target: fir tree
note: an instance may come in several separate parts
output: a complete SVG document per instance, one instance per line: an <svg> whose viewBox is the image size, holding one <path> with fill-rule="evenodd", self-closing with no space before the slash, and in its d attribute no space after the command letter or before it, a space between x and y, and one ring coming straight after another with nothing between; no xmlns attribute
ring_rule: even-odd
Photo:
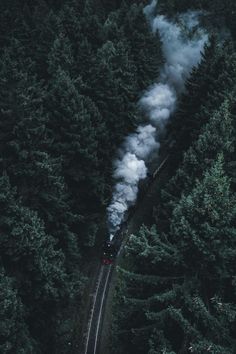
<svg viewBox="0 0 236 354"><path fill-rule="evenodd" d="M0 343L0 347L1 353L6 354L15 352L22 353L31 353L37 350L36 341L31 337L25 320L26 316L26 310L22 303L17 291L14 285L14 279L6 276L4 273L3 269L1 269L0 276L0 317L1 321L0 328L0 334L1 338Z"/></svg>
<svg viewBox="0 0 236 354"><path fill-rule="evenodd" d="M211 168L205 173L202 181L198 181L194 187L187 195L183 195L175 207L171 221L170 234L159 234L154 227L150 230L143 228L138 235L131 238L126 251L130 260L128 264L132 267L132 271L121 269L121 280L124 284L120 296L115 335L122 339L123 345L121 349L128 353L135 351L139 353L148 352L152 353L169 352L177 353L184 352L203 353L208 350L212 352L233 353L235 349L234 329L236 317L235 306L233 302L233 282L235 270L235 235L234 222L236 209L235 196L231 194L229 179L224 175L222 157L220 155Z"/></svg>

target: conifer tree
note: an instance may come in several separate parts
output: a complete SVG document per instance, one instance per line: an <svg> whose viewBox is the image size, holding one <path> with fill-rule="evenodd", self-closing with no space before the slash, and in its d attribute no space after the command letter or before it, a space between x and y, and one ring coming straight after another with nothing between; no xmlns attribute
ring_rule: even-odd
<svg viewBox="0 0 236 354"><path fill-rule="evenodd" d="M116 43L108 41L98 50L95 64L94 66L91 84L91 93L90 95L94 100L100 111L102 111L107 128L110 132L110 142L112 145L120 142L121 138L137 124L138 119L135 104L135 100L137 96L137 83L136 68L133 61L129 60L129 53L127 43L123 41Z"/></svg>
<svg viewBox="0 0 236 354"><path fill-rule="evenodd" d="M1 214L0 218L1 236L0 240L1 252L1 261L7 275L14 276L16 287L27 312L27 323L32 336L36 338L39 346L44 345L49 338L50 320L48 323L48 336L45 335L45 331L42 332L42 323L45 323L46 318L52 318L56 307L68 294L73 292L73 285L66 274L64 254L58 250L54 238L45 232L44 225L36 213L28 208L24 207L17 197L15 189L11 188L8 177L4 174L0 179L0 200ZM41 334L44 333L44 340ZM35 321L35 316L39 320Z"/></svg>
<svg viewBox="0 0 236 354"><path fill-rule="evenodd" d="M186 93L181 100L175 119L173 121L171 129L176 143L174 144L175 157L174 164L177 165L182 156L183 151L187 149L194 140L198 137L201 127L208 122L216 107L221 102L230 98L235 89L234 73L236 69L236 59L233 48L232 43L222 46L213 38L206 49L202 60L198 67L194 69L191 76L186 85Z"/></svg>
<svg viewBox="0 0 236 354"><path fill-rule="evenodd" d="M124 15L124 34L128 38L131 49L131 53L135 62L137 69L138 84L140 89L141 90L145 89L157 79L159 73L159 69L163 61L161 49L161 45L160 40L158 34L153 35L146 19L143 12L143 6L135 3L133 5L124 7L121 12L121 16Z"/></svg>
<svg viewBox="0 0 236 354"><path fill-rule="evenodd" d="M48 103L51 117L48 125L54 136L52 152L57 158L62 155L63 163L63 173L69 185L77 184L81 183L81 187L76 188L72 191L78 196L78 204L79 202L79 192L85 194L87 198L97 190L100 193L102 186L98 181L100 177L96 168L99 163L99 159L97 155L98 139L102 138L99 133L103 134L103 127L100 115L96 107L90 99L79 94L76 85L67 73L58 68L57 74L53 79L51 83L50 94L50 99ZM84 180L90 187L87 191L82 186Z"/></svg>
<svg viewBox="0 0 236 354"><path fill-rule="evenodd" d="M173 200L178 199L183 192L186 192L192 188L192 183L195 178L201 178L203 172L207 170L215 159L219 152L223 153L227 162L232 160L235 147L235 129L234 129L232 112L233 106L233 97L229 100L225 100L218 109L213 112L207 124L202 127L199 137L187 151L183 154L183 161L172 178L168 182L162 192L162 210L157 217L163 216L162 220L162 224L169 224L169 218L173 209Z"/></svg>
<svg viewBox="0 0 236 354"><path fill-rule="evenodd" d="M75 308L80 310L80 297L84 283L83 270L88 271L90 259L87 246L93 247L111 191L112 161L118 146L126 134L135 128L140 118L135 106L141 90L152 81L157 74L160 61L160 44L150 32L143 13L142 5L137 6L133 0L125 1L90 0L76 1L39 0L35 2L24 0L12 0L10 4L4 0L0 4L0 97L1 101L0 120L0 199L1 209L0 222L1 268L5 268L0 282L5 288L0 295L3 306L2 312L4 332L0 339L1 351L38 353L69 352L74 319L71 315ZM10 304L5 300L9 294ZM7 322L7 314L12 321Z"/></svg>
<svg viewBox="0 0 236 354"><path fill-rule="evenodd" d="M212 166L204 175L203 180L197 182L193 189L176 203L171 221L170 234L157 233L156 228L149 230L143 227L138 236L132 236L127 248L128 257L131 258L128 264L132 266L132 271L121 269L121 283L124 282L118 311L116 335L122 339L123 345L122 349L129 353L135 352L140 353L144 352L157 353L164 351L176 353L183 352L203 353L208 351L212 352L233 353L235 349L234 327L236 319L235 304L233 304L235 263L236 254L235 247L236 242L234 224L236 209L235 197L230 190L230 181L224 174L221 154Z"/></svg>
<svg viewBox="0 0 236 354"><path fill-rule="evenodd" d="M5 275L3 269L1 269L0 276L0 317L1 321L0 326L0 334L1 338L0 343L0 349L1 353L6 354L15 352L30 353L35 352L37 347L36 343L32 337L31 337L25 321L26 315L26 311L20 299L17 291L14 286L14 279Z"/></svg>

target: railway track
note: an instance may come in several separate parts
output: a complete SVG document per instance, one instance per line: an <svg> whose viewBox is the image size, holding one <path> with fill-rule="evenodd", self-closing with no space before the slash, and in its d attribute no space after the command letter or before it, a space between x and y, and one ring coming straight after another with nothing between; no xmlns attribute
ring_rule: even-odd
<svg viewBox="0 0 236 354"><path fill-rule="evenodd" d="M92 294L93 298L88 326L86 336L85 348L84 349L83 354L97 354L99 349L99 341L102 322L105 302L107 293L109 286L110 277L112 270L112 265L101 265L96 285L95 292Z"/></svg>
<svg viewBox="0 0 236 354"><path fill-rule="evenodd" d="M95 287L92 294L91 293L92 299L90 308L90 312L87 330L86 329L84 349L81 354L99 354L99 348L100 336L102 328L103 317L104 313L106 300L108 292L111 275L113 267L112 265L101 265L98 273L97 280ZM148 186L150 188L154 181L160 173L164 168L169 158L168 154L161 162L157 168L151 173L150 182ZM127 228L126 223L123 223L120 234L120 241L118 255L118 257L122 249L122 243L125 243L122 236ZM148 188L147 188L143 197L146 195L148 197ZM137 206L141 204L142 198L137 202ZM129 216L132 217L132 215Z"/></svg>

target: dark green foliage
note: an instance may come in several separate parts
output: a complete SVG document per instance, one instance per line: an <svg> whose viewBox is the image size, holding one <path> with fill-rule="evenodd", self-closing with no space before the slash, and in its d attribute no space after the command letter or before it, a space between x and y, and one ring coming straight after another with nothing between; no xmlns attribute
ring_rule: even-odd
<svg viewBox="0 0 236 354"><path fill-rule="evenodd" d="M78 313L85 279L84 270L89 271L89 252L91 247L100 243L97 236L111 192L112 161L116 150L125 135L135 128L140 119L136 106L140 92L158 76L158 67L161 62L160 43L150 32L143 13L143 7L135 5L134 1L76 0L57 1L53 0L24 1L14 0L10 3L4 0L0 4L0 151L0 195L1 213L0 217L1 273L1 316L0 351L4 353L42 353L69 352L74 330L74 307Z"/></svg>
<svg viewBox="0 0 236 354"><path fill-rule="evenodd" d="M34 340L29 336L29 331L26 324L25 320L26 314L24 307L14 286L14 282L12 278L7 277L1 268L0 279L0 316L1 320L0 327L0 347L1 353L5 354L10 353L16 352L23 353L33 353L36 349L36 344Z"/></svg>
<svg viewBox="0 0 236 354"><path fill-rule="evenodd" d="M142 5L133 4L130 8L124 8L124 14L125 20L124 31L129 41L136 62L137 68L138 80L140 88L144 89L153 82L151 80L158 78L158 68L161 63L162 65L162 55L160 49L158 34L147 36L146 35L148 25L143 16L142 11Z"/></svg>
<svg viewBox="0 0 236 354"><path fill-rule="evenodd" d="M183 195L175 205L171 220L170 231L168 235L158 233L154 227L150 230L143 228L137 236L132 236L126 250L128 257L132 259L132 272L121 270L121 281L125 283L120 296L117 320L119 330L116 329L116 334L123 345L120 352L133 353L159 353L163 352L174 353L203 353L208 351L212 353L233 353L235 349L234 329L236 322L236 308L234 302L234 281L236 254L235 249L236 237L234 223L236 212L236 200L230 189L229 179L224 174L222 160L220 155L212 167L207 171L201 181L197 181L194 187L187 195ZM119 349L113 351L119 354Z"/></svg>
<svg viewBox="0 0 236 354"><path fill-rule="evenodd" d="M203 182L197 182L196 186L190 195L183 195L177 206L175 206L170 227L170 236L173 241L178 240L178 245L181 254L187 264L188 272L192 269L198 269L198 276L204 277L210 281L211 277L228 278L230 275L226 266L234 264L234 242L236 242L236 236L234 227L235 209L235 199L232 194L229 187L229 180L223 174L221 158L214 164L209 173L206 173ZM192 244L191 248L188 246Z"/></svg>
<svg viewBox="0 0 236 354"><path fill-rule="evenodd" d="M74 314L79 309L84 283L83 269L88 267L89 250L98 240L97 234L111 191L111 175L114 153L125 135L134 129L141 119L135 105L141 92L156 79L162 59L158 35L152 35L143 13L143 1L73 0L3 1L0 5L0 208L0 352L5 353L68 353L72 342ZM170 159L172 175L155 207L154 220L156 225L149 229L144 226L137 235L131 237L126 249L126 260L120 272L116 302L113 353L170 353L214 353L233 354L236 350L235 338L236 320L235 295L236 247L235 222L236 212L235 115L236 61L234 40L236 35L235 19L236 9L234 0L229 0L226 7L221 0L175 1L160 1L160 11L172 14L189 9L207 10L202 20L210 27L228 25L231 35L226 43L219 43L218 35L211 38L200 65L194 68L168 134L175 143Z"/></svg>
<svg viewBox="0 0 236 354"><path fill-rule="evenodd" d="M75 199L76 203L81 203L81 197L85 204L90 202L92 197L102 198L104 182L102 181L102 177L97 169L101 163L99 153L102 149L98 144L106 143L106 138L104 128L104 124L97 108L91 100L87 97L79 94L77 87L77 83L72 80L67 72L58 69L52 79L49 86L48 109L50 116L48 127L54 137L52 149L52 154L57 157L62 157L63 165L62 163L63 174L69 186L71 186L76 194ZM78 211L79 204L75 206Z"/></svg>
<svg viewBox="0 0 236 354"><path fill-rule="evenodd" d="M118 280L113 311L113 333L111 347L114 353L182 354L193 353L232 354L236 352L236 308L235 303L236 289L235 285L236 243L235 223L236 211L235 182L235 144L236 140L235 111L236 66L234 37L224 44L215 35L210 40L199 66L194 68L191 76L186 84L186 92L182 97L176 114L169 127L169 135L174 144L170 150L169 167L170 174L163 183L161 197L154 206L154 226L150 228L143 226L137 234L130 236L122 263L122 267L118 269ZM228 19L231 32L235 35L232 21L234 17L234 3L229 2L229 8L224 9L222 2L200 1L170 1L162 2L159 8L163 13L166 7L171 14L191 8L202 8L212 11L208 18Z"/></svg>
<svg viewBox="0 0 236 354"><path fill-rule="evenodd" d="M234 48L232 42L226 45L220 45L213 36L204 53L202 61L198 67L194 69L190 78L186 84L186 94L183 95L175 118L170 129L173 133L173 139L175 139L174 149L176 153L175 160L176 164L179 160L179 153L187 149L191 142L198 137L201 126L205 124L209 119L216 107L219 106L223 99L229 97L234 93L235 87L236 58Z"/></svg>
<svg viewBox="0 0 236 354"><path fill-rule="evenodd" d="M235 148L235 133L231 111L233 110L231 98L231 103L227 100L223 102L219 109L213 112L207 124L202 128L198 138L188 150L184 154L182 163L172 178L168 182L162 192L162 207L159 208L160 212L157 216L157 220L162 214L162 227L169 227L169 221L173 208L173 201L178 198L182 193L187 191L192 188L193 179L200 178L203 172L210 166L216 157L219 151L223 152L227 162L232 160Z"/></svg>
<svg viewBox="0 0 236 354"><path fill-rule="evenodd" d="M135 104L134 99L137 98L138 89L136 68L133 62L129 61L128 47L126 43L120 41L116 44L108 40L98 51L96 61L92 72L91 85L91 96L95 98L97 104L100 111L104 112L104 120L109 131L111 131L111 136L113 143L120 141L125 131L127 132L137 124L137 114L135 111Z"/></svg>
<svg viewBox="0 0 236 354"><path fill-rule="evenodd" d="M71 287L65 272L64 257L61 251L56 250L56 244L52 236L46 234L43 222L39 218L37 213L23 206L21 202L17 199L16 190L11 188L7 176L2 176L0 180L0 202L1 212L0 221L1 237L0 241L1 249L1 265L9 275L15 279L15 284L22 302L27 310L25 315L27 325L32 337L26 338L26 340L31 342L38 341L38 346L42 345L38 339L41 335L43 328L40 322L47 319L47 315L53 314L56 303L62 300L71 289L66 289L66 286ZM40 321L35 321L33 318L33 312L36 317L40 315ZM18 340L19 345L25 339L19 337ZM44 334L44 342L50 339ZM27 331L24 331L21 336L26 336ZM19 327L24 324L19 323ZM18 347L17 351L22 348Z"/></svg>
<svg viewBox="0 0 236 354"><path fill-rule="evenodd" d="M227 27L231 32L235 39L236 33L235 21L236 19L236 4L234 0L229 0L225 3L220 0L171 0L163 1L165 0L160 0L159 5L159 10L169 14L174 15L179 12L184 12L188 10L201 10L206 11L204 14L209 22L210 23L214 23L220 30Z"/></svg>

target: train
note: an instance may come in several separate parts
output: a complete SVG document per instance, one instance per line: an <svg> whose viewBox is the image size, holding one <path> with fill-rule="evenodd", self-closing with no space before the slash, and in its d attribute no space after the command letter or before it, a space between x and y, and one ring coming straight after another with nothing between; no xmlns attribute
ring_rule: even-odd
<svg viewBox="0 0 236 354"><path fill-rule="evenodd" d="M105 265L110 265L114 263L114 260L117 254L117 250L113 243L110 241L105 241L103 247L102 260L102 264Z"/></svg>
<svg viewBox="0 0 236 354"><path fill-rule="evenodd" d="M129 218L129 214L127 214L127 216L121 225L118 231L114 234L112 238L110 238L110 234L107 238L103 244L102 255L102 264L105 265L109 265L113 264L118 253L121 247L122 243L127 227L127 223Z"/></svg>
<svg viewBox="0 0 236 354"><path fill-rule="evenodd" d="M128 222L133 215L137 207L137 206L144 196L151 182L154 180L165 165L170 155L167 155L157 168L151 173L149 171L145 184L141 186L138 197L136 205L132 206L126 214L122 223L119 229L113 236L114 237L107 236L107 238L103 244L102 255L102 265L109 265L113 264L118 253L121 247L125 232L127 229Z"/></svg>

